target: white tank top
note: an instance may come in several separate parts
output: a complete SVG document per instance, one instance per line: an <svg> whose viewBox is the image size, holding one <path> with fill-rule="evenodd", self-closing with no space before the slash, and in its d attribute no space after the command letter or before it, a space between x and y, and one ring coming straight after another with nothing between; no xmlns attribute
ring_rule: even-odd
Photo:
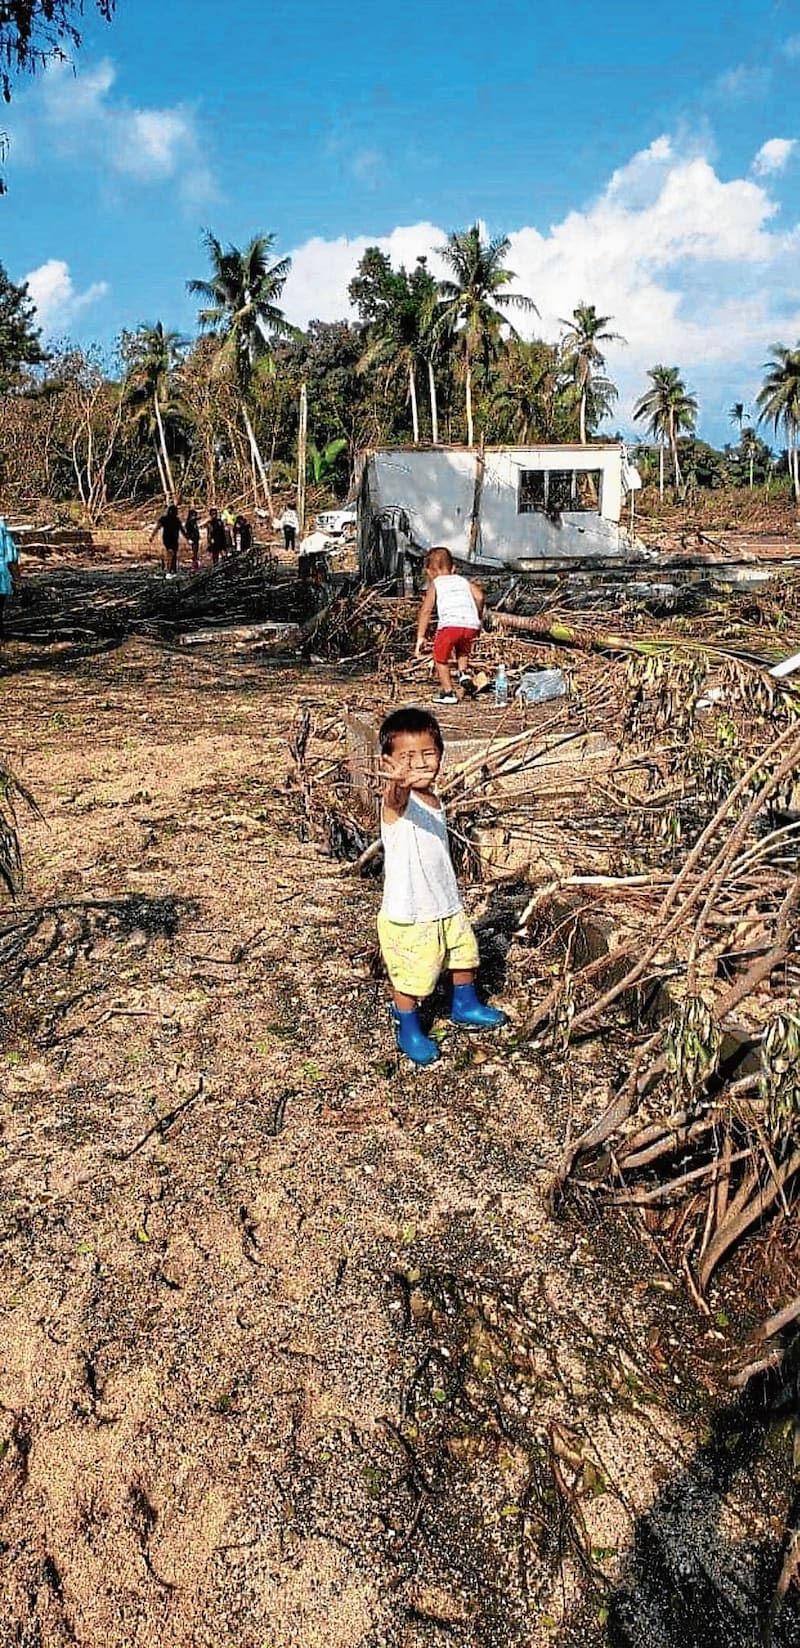
<svg viewBox="0 0 800 1648"><path fill-rule="evenodd" d="M388 823L381 817L381 834L385 855L385 875L381 911L389 920L402 924L440 920L459 911L462 903L449 851L446 819L443 809L435 810L410 792L404 813L394 822Z"/></svg>
<svg viewBox="0 0 800 1648"><path fill-rule="evenodd" d="M480 629L480 616L467 579L457 574L439 574L434 580L437 616L437 629L449 628Z"/></svg>

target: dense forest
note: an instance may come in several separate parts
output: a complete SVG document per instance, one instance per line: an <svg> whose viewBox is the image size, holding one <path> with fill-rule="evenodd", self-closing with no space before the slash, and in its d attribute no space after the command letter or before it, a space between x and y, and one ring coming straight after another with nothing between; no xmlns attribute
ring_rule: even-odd
<svg viewBox="0 0 800 1648"><path fill-rule="evenodd" d="M558 339L525 341L514 321L537 316L533 298L515 292L507 239L486 240L477 224L449 236L441 251L449 275L438 280L421 257L412 270L394 268L379 247L367 248L349 286L355 320L312 321L304 332L291 325L280 305L291 259L276 257L273 235L258 235L242 250L205 232L206 273L186 281L198 304L196 337L182 337L156 321L122 333L111 356L64 341L45 350L25 284L15 285L0 266L0 485L7 507L20 512L42 504L95 525L113 505L200 495L209 502L235 494L267 508L296 484L299 405L304 384L308 403L308 481L341 497L351 485L357 452L376 444L415 442L520 443L585 441L613 432L618 390L606 370L606 346L624 341L612 318L583 301L563 321ZM731 441L720 451L697 438L698 404L677 366L654 363L633 410L643 438L637 454L645 479L683 499L699 488L734 486L799 492L796 442L800 419L800 350L775 343L752 414L741 401L730 408ZM763 434L785 443L774 452Z"/></svg>

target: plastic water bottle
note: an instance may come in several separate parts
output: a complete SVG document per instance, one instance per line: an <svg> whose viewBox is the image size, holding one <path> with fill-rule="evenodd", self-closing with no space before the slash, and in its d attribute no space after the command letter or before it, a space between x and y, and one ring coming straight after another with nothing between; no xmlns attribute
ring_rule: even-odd
<svg viewBox="0 0 800 1648"><path fill-rule="evenodd" d="M536 703L564 696L569 691L566 678L560 669L546 669L538 671L526 671L521 678L516 697L526 702Z"/></svg>
<svg viewBox="0 0 800 1648"><path fill-rule="evenodd" d="M497 669L494 686L495 702L497 707L504 708L508 705L508 680L505 665L501 663Z"/></svg>

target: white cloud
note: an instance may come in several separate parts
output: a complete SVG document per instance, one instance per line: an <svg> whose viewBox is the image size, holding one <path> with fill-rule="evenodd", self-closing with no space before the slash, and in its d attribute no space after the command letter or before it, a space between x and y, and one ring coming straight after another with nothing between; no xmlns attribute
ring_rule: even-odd
<svg viewBox="0 0 800 1648"><path fill-rule="evenodd" d="M292 268L282 297L286 311L293 324L304 327L312 319L333 321L354 314L346 290L367 247L377 245L388 255L395 266L413 267L418 255L428 255L446 240L445 233L428 222L408 227L399 227L387 236L340 237L334 240L314 237L292 252ZM436 260L432 257L430 266L440 273Z"/></svg>
<svg viewBox="0 0 800 1648"><path fill-rule="evenodd" d="M795 60L800 57L800 34L796 34L788 38L783 44L781 48L782 54L790 60Z"/></svg>
<svg viewBox="0 0 800 1648"><path fill-rule="evenodd" d="M46 145L60 155L99 162L107 175L123 177L144 185L174 179L180 198L193 205L212 199L215 193L212 175L204 156L193 108L183 104L162 108L135 108L116 95L117 70L111 61L107 59L78 73L62 62L49 65L28 100L27 119L24 123L23 148L27 160L35 157L38 133L46 134Z"/></svg>
<svg viewBox="0 0 800 1648"><path fill-rule="evenodd" d="M797 146L797 139L776 138L768 139L761 147L753 159L752 170L755 175L760 177L781 172L785 167L790 157Z"/></svg>
<svg viewBox="0 0 800 1648"><path fill-rule="evenodd" d="M105 295L109 289L106 282L95 282L82 292L76 291L67 262L57 259L51 259L25 276L30 297L35 307L37 324L47 336L63 332L80 312Z"/></svg>
<svg viewBox="0 0 800 1648"><path fill-rule="evenodd" d="M613 174L597 199L544 232L529 226L511 231L508 264L517 274L517 289L535 299L541 319L514 318L521 331L555 339L561 322L580 301L594 303L599 313L614 317L610 328L624 334L628 344L608 346L608 368L620 389L619 422L629 423L633 400L642 392L645 371L657 362L678 365L710 416L718 399L720 417L732 398L748 399L759 380L761 365L775 337L792 342L800 335L800 277L796 274L800 227L788 235L771 227L779 208L764 183L747 178L721 179L705 154L664 134ZM395 229L390 235L310 240L295 250L284 296L289 318L301 326L314 317L329 321L351 313L346 288L367 245L378 244L395 263L411 267L419 254L428 255L434 273L445 272L436 253L447 237L443 228L424 222Z"/></svg>
<svg viewBox="0 0 800 1648"><path fill-rule="evenodd" d="M726 99L742 101L762 96L768 87L771 76L767 65L752 65L742 64L720 75L715 84L716 92Z"/></svg>

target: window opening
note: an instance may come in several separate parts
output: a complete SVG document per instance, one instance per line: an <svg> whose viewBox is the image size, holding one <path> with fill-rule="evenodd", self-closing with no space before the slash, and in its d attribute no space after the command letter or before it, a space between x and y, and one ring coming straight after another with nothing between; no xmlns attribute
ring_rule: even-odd
<svg viewBox="0 0 800 1648"><path fill-rule="evenodd" d="M555 470L551 471L521 470L519 474L518 493L518 513L540 512L554 514L565 512L600 512L602 493L602 471Z"/></svg>

